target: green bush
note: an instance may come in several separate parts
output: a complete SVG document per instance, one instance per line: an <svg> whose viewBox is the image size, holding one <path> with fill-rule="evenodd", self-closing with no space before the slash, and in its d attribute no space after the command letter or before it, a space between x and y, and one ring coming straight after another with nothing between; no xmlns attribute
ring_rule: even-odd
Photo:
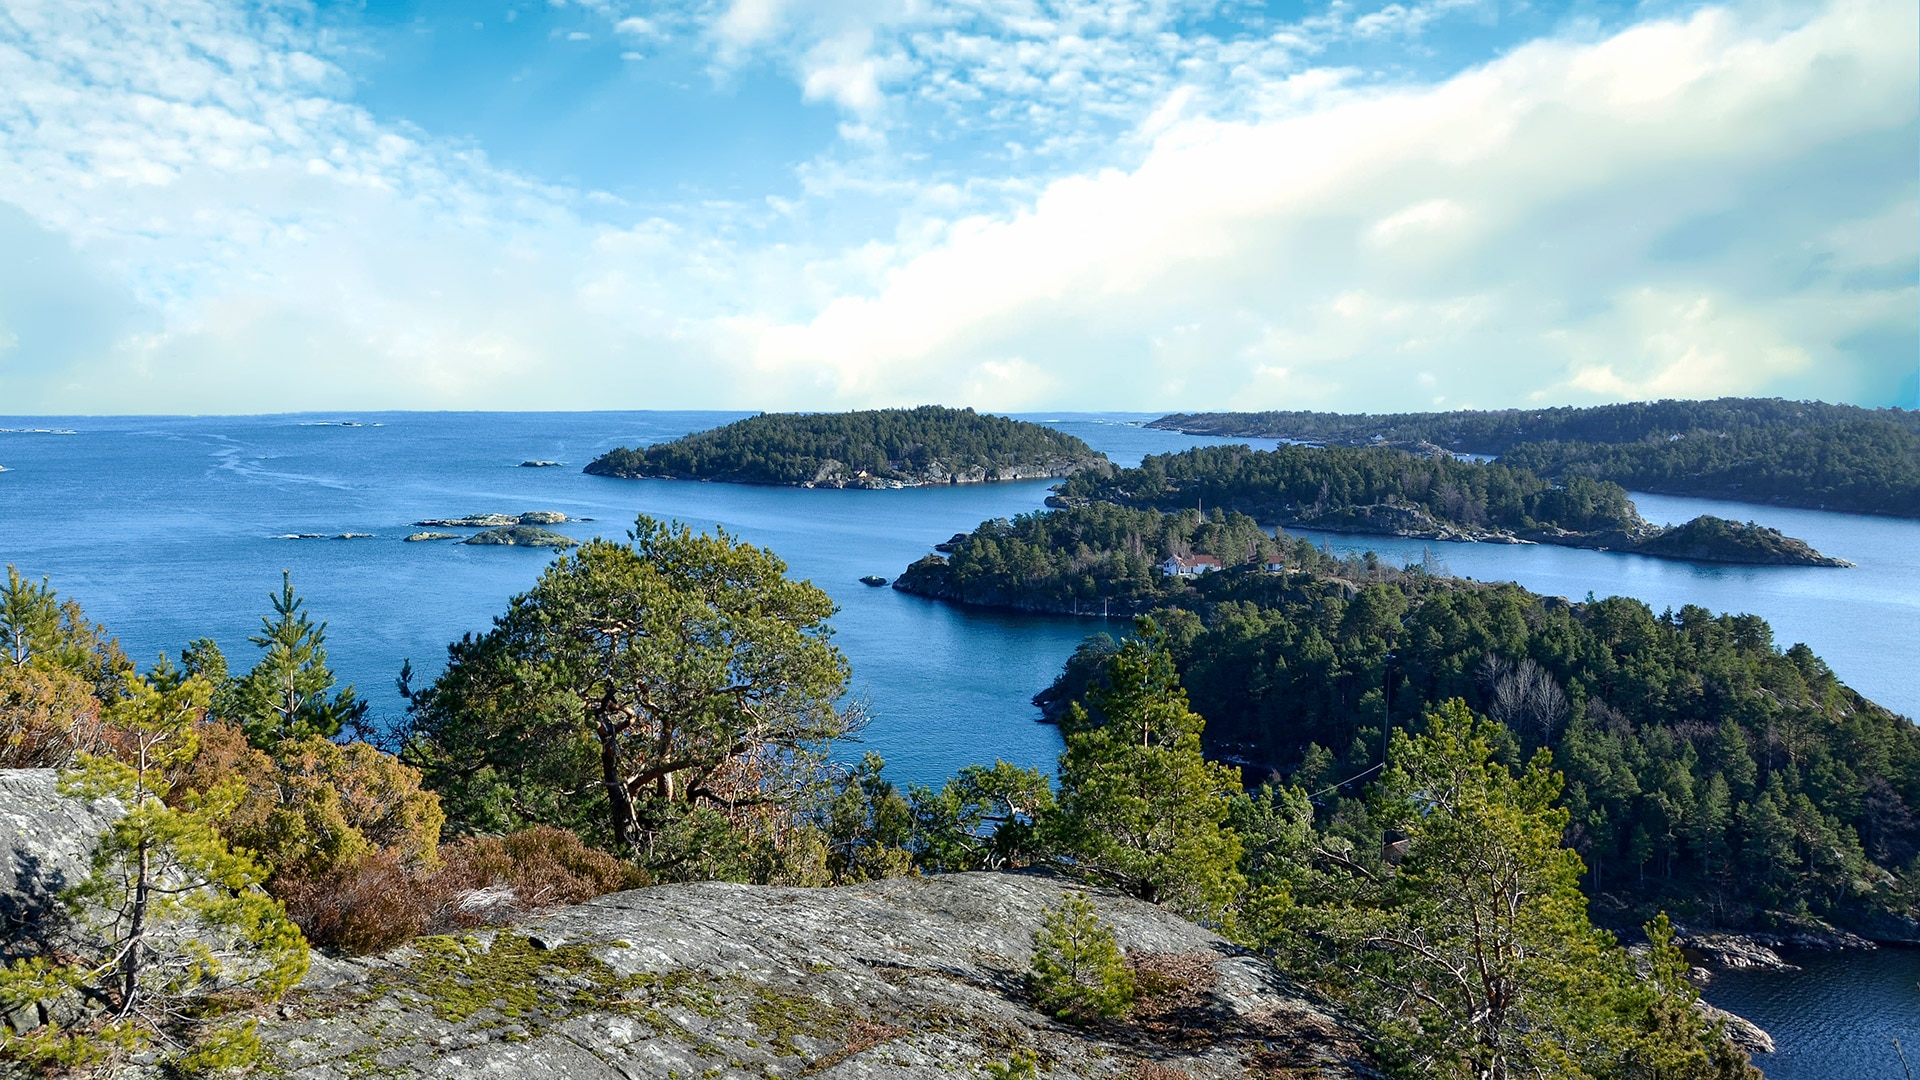
<svg viewBox="0 0 1920 1080"><path fill-rule="evenodd" d="M1042 928L1034 933L1034 952L1028 984L1040 1008L1060 1019L1079 1024L1122 1015L1131 1007L1136 995L1132 973L1110 927L1098 918L1094 905L1083 892L1070 893L1058 907L1048 908Z"/></svg>

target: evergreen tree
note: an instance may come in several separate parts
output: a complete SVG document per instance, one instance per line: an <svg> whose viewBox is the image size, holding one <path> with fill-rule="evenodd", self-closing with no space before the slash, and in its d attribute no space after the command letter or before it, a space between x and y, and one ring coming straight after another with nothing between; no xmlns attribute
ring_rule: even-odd
<svg viewBox="0 0 1920 1080"><path fill-rule="evenodd" d="M1204 720L1189 709L1159 628L1145 618L1138 623L1140 637L1128 640L1108 662L1105 683L1088 695L1106 722L1096 725L1078 704L1071 708L1065 723L1067 748L1059 758L1059 794L1054 836L1076 869L1105 879L1131 894L1202 918L1217 916L1239 891L1240 838L1225 824L1231 799L1242 790L1236 769L1204 760L1200 743Z"/></svg>
<svg viewBox="0 0 1920 1080"><path fill-rule="evenodd" d="M98 696L107 697L117 692L122 674L132 668L114 640L100 627L86 619L78 603L70 599L62 602L45 579L36 584L22 577L14 566L8 565L6 583L0 586L0 663L17 670L29 668L67 671L92 683Z"/></svg>
<svg viewBox="0 0 1920 1080"><path fill-rule="evenodd" d="M111 719L125 735L124 760L86 755L62 780L63 793L87 799L116 798L128 811L107 830L94 851L90 875L65 895L75 926L62 948L16 961L0 973L0 1001L11 1012L24 1008L73 1018L21 1033L6 1032L0 1056L50 1069L94 1064L155 1042L171 1048L167 1061L187 1071L249 1062L261 1051L250 1024L221 1027L222 1000L238 993L275 1001L303 977L309 960L306 944L277 901L258 890L264 875L251 859L228 849L217 828L245 794L237 778L169 806L168 772L192 760L198 750L195 726L212 692L204 682L191 678L167 689L127 675L124 699L113 707ZM98 1007L73 1010L60 1003L75 996Z"/></svg>
<svg viewBox="0 0 1920 1080"><path fill-rule="evenodd" d="M642 515L625 545L595 540L554 562L530 591L513 599L490 633L455 644L443 675L413 699L413 733L402 758L421 767L458 828L540 823L581 827L599 844L634 853L670 877L701 854L683 823L694 822L709 835L715 821L796 810L821 781L826 747L857 725L858 715L839 708L849 666L831 641L832 600L808 582L791 580L778 557L724 533L702 534Z"/></svg>
<svg viewBox="0 0 1920 1080"><path fill-rule="evenodd" d="M316 736L332 738L346 726L359 724L365 717L368 703L356 699L352 685L335 691L336 679L327 664L325 644L326 623L314 623L291 586L290 572L283 572L283 590L270 597L274 614L262 618L262 633L249 639L264 652L253 668L232 687L235 716L252 744L266 750L285 740ZM202 662L211 663L217 649Z"/></svg>
<svg viewBox="0 0 1920 1080"><path fill-rule="evenodd" d="M1046 909L1042 927L1035 932L1029 986L1040 1009L1076 1024L1123 1015L1135 1000L1136 988L1129 967L1110 927L1099 920L1095 907L1084 892L1069 893L1058 906Z"/></svg>
<svg viewBox="0 0 1920 1080"><path fill-rule="evenodd" d="M1749 1077L1743 1056L1694 1013L1684 970L1663 918L1648 929L1655 942L1651 973L1638 971L1609 935L1592 927L1579 885L1582 861L1560 843L1570 815L1559 803L1563 781L1542 749L1517 776L1497 756L1494 726L1456 699L1429 713L1419 736L1396 731L1387 770L1367 809L1381 836L1405 838L1375 854L1350 845L1343 854L1330 842L1284 845L1307 863L1289 874L1286 889L1258 897L1247 925L1266 931L1265 942L1294 970L1319 982L1375 1033L1385 1058L1406 1075L1497 1080L1527 1076L1709 1080Z"/></svg>

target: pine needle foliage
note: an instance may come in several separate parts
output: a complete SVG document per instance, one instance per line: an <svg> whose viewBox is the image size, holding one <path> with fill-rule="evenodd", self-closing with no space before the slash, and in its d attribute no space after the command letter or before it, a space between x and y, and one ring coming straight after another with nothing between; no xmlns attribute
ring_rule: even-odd
<svg viewBox="0 0 1920 1080"><path fill-rule="evenodd" d="M1129 965L1115 938L1112 928L1099 919L1095 906L1084 892L1070 892L1058 906L1047 908L1041 928L1035 932L1029 987L1040 1009L1071 1023L1087 1023L1123 1015L1135 1001L1136 989Z"/></svg>
<svg viewBox="0 0 1920 1080"><path fill-rule="evenodd" d="M1077 703L1070 709L1064 725L1066 750L1060 757L1058 811L1051 824L1059 846L1077 872L1088 873L1148 902L1165 904L1190 916L1205 919L1217 916L1245 884L1237 869L1242 853L1239 836L1226 823L1232 798L1242 790L1238 773L1232 767L1206 761L1200 746L1204 720L1191 711L1158 626L1142 618L1137 631L1107 662L1105 684L1090 692L1090 703L1106 721L1096 725Z"/></svg>
<svg viewBox="0 0 1920 1080"><path fill-rule="evenodd" d="M248 639L264 652L251 671L233 687L234 708L250 742L263 749L271 749L283 740L318 736L330 739L348 725L356 725L364 718L368 703L357 699L352 685L335 691L336 679L328 665L324 646L327 624L314 622L291 586L290 572L283 572L283 589L270 597L274 613L262 618L262 633Z"/></svg>
<svg viewBox="0 0 1920 1080"><path fill-rule="evenodd" d="M222 1026L222 1001L277 999L298 982L308 967L307 945L280 905L257 888L265 876L249 856L229 850L216 827L245 796L242 783L228 782L170 805L168 773L196 755L196 727L212 689L198 678L163 687L129 674L108 718L126 736L122 759L86 755L61 780L62 793L82 799L114 799L127 811L100 837L87 877L63 896L72 920L67 939L44 955L21 958L0 971L0 1011L65 1018L0 1040L0 1060L17 1060L45 1070L101 1064L131 1050L154 1046L164 1060L185 1071L224 1068L255 1060L264 1052L249 1026Z"/></svg>

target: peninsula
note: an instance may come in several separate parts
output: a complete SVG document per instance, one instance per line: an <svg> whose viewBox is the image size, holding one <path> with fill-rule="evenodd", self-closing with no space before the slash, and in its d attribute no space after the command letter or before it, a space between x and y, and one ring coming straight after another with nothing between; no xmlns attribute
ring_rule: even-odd
<svg viewBox="0 0 1920 1080"><path fill-rule="evenodd" d="M925 406L917 408L810 414L765 414L649 447L611 450L584 467L587 474L633 479L660 478L819 488L891 488L1066 477L1085 471L1102 472L1110 467L1105 458L1080 439L1045 426L962 409Z"/></svg>
<svg viewBox="0 0 1920 1080"><path fill-rule="evenodd" d="M1704 517L1667 530L1646 521L1620 485L1575 474L1556 484L1525 468L1459 459L1440 449L1421 454L1389 448L1283 446L1268 452L1226 445L1146 457L1139 468L1070 477L1047 502L1054 507L1070 507L1096 501L1163 510L1216 507L1239 512L1269 524L1337 532L1459 542L1538 543L1636 553L1656 557L1741 564L1839 567L1851 564L1822 554L1804 542L1763 527Z"/></svg>
<svg viewBox="0 0 1920 1080"><path fill-rule="evenodd" d="M1213 436L1277 439L1333 446L1388 446L1418 450L1433 448L1489 456L1550 478L1592 477L1647 492L1900 517L1920 517L1920 411L1769 399L1726 398L1707 401L1663 401L1576 408L1389 414L1347 414L1304 412L1241 412L1170 414L1147 426Z"/></svg>

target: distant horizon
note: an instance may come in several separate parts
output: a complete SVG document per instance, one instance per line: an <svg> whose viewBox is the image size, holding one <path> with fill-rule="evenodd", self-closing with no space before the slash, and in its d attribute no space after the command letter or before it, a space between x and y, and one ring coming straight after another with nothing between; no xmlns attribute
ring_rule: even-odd
<svg viewBox="0 0 1920 1080"><path fill-rule="evenodd" d="M1282 406L1259 408L1102 409L1085 407L997 409L929 402L906 405L882 405L836 408L767 408L708 406L576 409L572 408L366 408L325 408L253 412L217 412L0 413L0 419L28 419L251 418L337 416L350 420L356 415L463 414L533 414L578 415L629 413L675 413L812 414L907 409L933 405L1012 417L1050 415L1075 416L1130 415L1151 420L1176 415L1276 412L1311 412L1335 415L1404 415L1601 408L1666 401L1771 400L1853 407L1871 411L1916 412L1920 405L1865 405L1847 401L1751 395L1717 395L1710 397L1673 397L1601 402L1492 407L1462 406L1451 408L1396 410L1311 409Z"/></svg>

